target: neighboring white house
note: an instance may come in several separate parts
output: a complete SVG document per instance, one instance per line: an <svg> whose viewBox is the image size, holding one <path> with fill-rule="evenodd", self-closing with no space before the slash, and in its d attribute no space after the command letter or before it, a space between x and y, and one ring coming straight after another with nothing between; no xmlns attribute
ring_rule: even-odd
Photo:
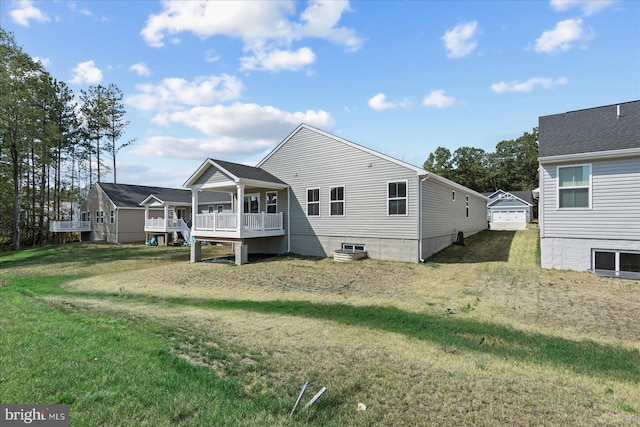
<svg viewBox="0 0 640 427"><path fill-rule="evenodd" d="M525 229L527 224L531 222L533 202L532 191L513 191L509 192L501 190L491 193L482 193L488 196L490 200L487 205L487 219L489 223L489 228L493 230L516 230Z"/></svg>
<svg viewBox="0 0 640 427"><path fill-rule="evenodd" d="M183 185L193 191L193 205L208 191L225 191L233 194L234 213L210 213L196 215L192 230L192 261L199 261L199 241L232 241L240 251L279 254L289 252L312 256L329 256L339 249L358 249L366 251L371 258L411 262L419 262L454 242L457 233L461 231L467 236L487 228L486 205L488 198L470 189L414 166L302 123L255 167L212 159L207 159Z"/></svg>
<svg viewBox="0 0 640 427"><path fill-rule="evenodd" d="M640 278L640 100L539 117L540 202L539 211L542 267L583 271L590 270L600 274Z"/></svg>

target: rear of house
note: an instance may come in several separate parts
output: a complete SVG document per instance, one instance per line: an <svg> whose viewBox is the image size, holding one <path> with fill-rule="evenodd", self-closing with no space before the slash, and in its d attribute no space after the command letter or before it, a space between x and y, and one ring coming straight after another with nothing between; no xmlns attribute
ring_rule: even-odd
<svg viewBox="0 0 640 427"><path fill-rule="evenodd" d="M452 243L458 230L470 235L486 228L486 197L469 189L404 162L306 125L301 125L280 144L257 166L289 184L289 214L287 231L290 251L304 255L327 256L344 247L363 249L373 258L416 263ZM457 191L458 197L451 198Z"/></svg>
<svg viewBox="0 0 640 427"><path fill-rule="evenodd" d="M540 177L540 214L541 262L543 268L572 269L582 271L589 270L608 275L640 278L640 101L623 103L540 117L539 125Z"/></svg>

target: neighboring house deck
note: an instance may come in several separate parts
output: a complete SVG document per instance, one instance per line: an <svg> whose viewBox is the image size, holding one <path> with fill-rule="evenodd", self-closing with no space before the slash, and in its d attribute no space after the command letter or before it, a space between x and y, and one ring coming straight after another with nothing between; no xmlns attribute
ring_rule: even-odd
<svg viewBox="0 0 640 427"><path fill-rule="evenodd" d="M492 193L482 193L488 196L490 200L487 205L487 219L489 223L489 228L493 230L516 230L525 229L527 224L531 222L533 202L533 196L531 191L509 191L499 190Z"/></svg>
<svg viewBox="0 0 640 427"><path fill-rule="evenodd" d="M225 191L233 194L233 214L215 215L196 215L191 234L197 244L192 247L192 260L199 261L199 241L234 241L242 254L253 252L280 254L290 252L303 255L330 256L338 249L353 248L366 251L370 258L414 262L418 262L451 244L460 230L469 236L486 228L486 197L474 191L419 168L310 126L303 124L297 128L254 167L208 158L184 185L192 190L194 203L207 191Z"/></svg>
<svg viewBox="0 0 640 427"><path fill-rule="evenodd" d="M541 259L542 268L588 270L607 275L640 278L640 100L540 117L539 124L540 202L539 206Z"/></svg>
<svg viewBox="0 0 640 427"><path fill-rule="evenodd" d="M167 243L174 233L190 230L182 227L183 217L187 221L191 218L192 200L190 190L152 186L106 183L101 182L94 185L80 208L80 221L52 221L49 228L53 232L79 232L82 240L120 243L143 242L152 234L162 235L165 239L160 243ZM203 199L199 209L231 210L231 200L228 194L212 194Z"/></svg>

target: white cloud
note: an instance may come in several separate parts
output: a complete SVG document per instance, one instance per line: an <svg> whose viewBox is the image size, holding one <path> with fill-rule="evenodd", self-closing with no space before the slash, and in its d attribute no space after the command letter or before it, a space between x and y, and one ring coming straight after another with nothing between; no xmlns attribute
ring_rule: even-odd
<svg viewBox="0 0 640 427"><path fill-rule="evenodd" d="M383 111L388 109L401 107L402 108L410 108L411 104L410 100L406 99L401 101L392 102L388 102L384 93L380 93L369 99L368 103L369 107L375 110L379 111Z"/></svg>
<svg viewBox="0 0 640 427"><path fill-rule="evenodd" d="M578 8L582 10L583 14L587 16L592 15L609 6L618 0L550 0L551 6L556 10L560 11L564 11L568 10L572 8Z"/></svg>
<svg viewBox="0 0 640 427"><path fill-rule="evenodd" d="M428 106L439 108L444 108L452 106L456 101L455 97L446 96L444 90L433 90L423 99L423 105Z"/></svg>
<svg viewBox="0 0 640 427"><path fill-rule="evenodd" d="M133 150L142 155L199 159L208 157L231 158L246 157L251 155L264 153L268 148L279 142L296 126L302 122L325 129L331 129L334 125L334 119L325 111L286 112L270 106L236 103L229 106L197 107L190 110L159 115L155 119L156 123L163 121L167 124L181 124L199 131L208 137L202 138L176 138L164 136L149 137Z"/></svg>
<svg viewBox="0 0 640 427"><path fill-rule="evenodd" d="M273 50L268 52L260 51L255 52L255 56L241 58L242 70L261 70L275 72L282 70L292 71L296 71L308 65L312 64L315 60L315 55L311 49L304 47L296 51L282 50Z"/></svg>
<svg viewBox="0 0 640 427"><path fill-rule="evenodd" d="M238 98L243 88L242 82L233 76L224 74L220 76L213 76L199 77L191 82L181 78L165 78L159 85L145 84L135 86L139 92L127 98L126 103L140 110L149 111L179 108L181 106L193 106L234 100Z"/></svg>
<svg viewBox="0 0 640 427"><path fill-rule="evenodd" d="M216 51L212 49L211 50L207 50L205 53L205 61L209 63L217 62L220 58L216 53Z"/></svg>
<svg viewBox="0 0 640 427"><path fill-rule="evenodd" d="M36 57L32 57L33 61L36 62L40 63L42 66L46 68L52 64L52 62L50 58L44 58Z"/></svg>
<svg viewBox="0 0 640 427"><path fill-rule="evenodd" d="M540 86L547 90L568 83L568 79L564 77L560 77L556 79L548 78L533 77L523 82L514 81L508 82L500 82L491 85L491 89L496 93L513 92L531 92L536 86Z"/></svg>
<svg viewBox="0 0 640 427"><path fill-rule="evenodd" d="M251 52L252 56L241 58L243 68L251 70L297 70L315 61L315 56L309 47L305 47L295 50L291 49L292 42L310 37L324 39L346 47L350 51L359 49L363 42L353 29L337 26L343 13L349 10L349 3L345 1L329 1L311 0L307 8L301 13L299 22L291 18L296 9L296 2L289 0L252 2L249 7L246 2L236 1L211 2L201 1L185 1L168 0L163 3L163 9L160 13L150 15L141 34L149 45L157 47L165 46L165 37L184 32L190 32L203 39L217 35L242 39L245 52Z"/></svg>
<svg viewBox="0 0 640 427"><path fill-rule="evenodd" d="M87 83L92 84L96 84L101 82L103 77L102 71L96 67L94 61L87 61L78 64L73 70L73 74L71 80L72 83L77 84Z"/></svg>
<svg viewBox="0 0 640 427"><path fill-rule="evenodd" d="M575 42L590 40L594 35L585 32L582 27L583 23L582 19L569 19L558 22L553 30L545 31L536 41L535 50L542 53L553 54L570 50Z"/></svg>
<svg viewBox="0 0 640 427"><path fill-rule="evenodd" d="M87 16L92 16L93 14L91 11L85 8L78 8L78 7L77 3L73 2L69 2L68 5L69 9L80 14Z"/></svg>
<svg viewBox="0 0 640 427"><path fill-rule="evenodd" d="M474 38L476 36L477 28L477 21L467 22L456 26L451 30L448 31L440 38L444 41L445 47L448 51L447 56L451 58L460 58L468 55L477 47L477 43Z"/></svg>
<svg viewBox="0 0 640 427"><path fill-rule="evenodd" d="M369 107L373 109L378 111L382 111L396 107L396 104L386 101L386 97L384 93L380 93L369 99L368 103Z"/></svg>
<svg viewBox="0 0 640 427"><path fill-rule="evenodd" d="M150 71L148 67L147 67L145 63L136 63L130 67L130 70L135 71L138 75L143 76L148 76L150 75Z"/></svg>
<svg viewBox="0 0 640 427"><path fill-rule="evenodd" d="M39 22L46 22L50 20L46 14L34 6L32 0L20 0L13 2L13 7L10 14L15 23L22 26L29 27L30 22L28 21L33 20Z"/></svg>

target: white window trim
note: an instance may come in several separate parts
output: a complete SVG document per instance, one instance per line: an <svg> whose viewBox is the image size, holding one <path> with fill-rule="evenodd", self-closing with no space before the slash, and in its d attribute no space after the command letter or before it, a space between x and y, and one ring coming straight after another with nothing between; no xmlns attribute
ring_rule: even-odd
<svg viewBox="0 0 640 427"><path fill-rule="evenodd" d="M310 187L305 190L305 194L306 204L305 212L306 216L312 218L316 218L321 216L321 194L320 187ZM318 200L316 201L311 201L311 203L308 199L309 191L311 190L318 190ZM309 205L310 203L317 204L318 206L318 215L309 215Z"/></svg>
<svg viewBox="0 0 640 427"><path fill-rule="evenodd" d="M591 163L584 163L582 164L570 164L560 165L556 166L556 176L555 180L556 192L556 210L588 210L592 209L592 198L593 190L592 181L593 171ZM588 207L560 207L560 200L559 171L561 168L572 167L578 167L581 166L588 166L589 168L588 200ZM586 188L583 186L579 186L575 187L561 187L564 189L573 189Z"/></svg>
<svg viewBox="0 0 640 427"><path fill-rule="evenodd" d="M249 202L248 206L250 211L251 202L250 204L251 197L257 197L258 205L258 212L256 213L260 213L261 212L260 207L260 193L246 193L245 195L244 193L244 198L248 198ZM246 212L245 210L244 214L250 213L252 212ZM244 201L243 199L243 203L244 205Z"/></svg>
<svg viewBox="0 0 640 427"><path fill-rule="evenodd" d="M466 214L466 218L468 218L470 217L469 213L470 209L470 200L469 195L465 195L465 200Z"/></svg>
<svg viewBox="0 0 640 427"><path fill-rule="evenodd" d="M270 206L275 206L275 213L277 213L277 204L278 192L276 191L267 191L266 194L266 212L268 212ZM271 194L275 194L276 199L276 203L269 203L269 195Z"/></svg>
<svg viewBox="0 0 640 427"><path fill-rule="evenodd" d="M591 251L591 268L593 272L600 271L610 271L614 273L616 277L625 277L640 278L640 274L639 276L638 273L625 271L620 272L620 257L621 253L640 254L640 251L620 249L601 249L593 248ZM596 252L600 252L613 253L615 257L614 266L615 270L596 270L595 265L595 256Z"/></svg>
<svg viewBox="0 0 640 427"><path fill-rule="evenodd" d="M329 186L329 216L332 217L342 217L346 216L346 186L344 185L333 185ZM337 200L335 201L331 200L331 190L335 188L339 188L342 187L343 189L343 199L341 200ZM332 203L338 203L341 202L343 206L342 213L344 214L340 215L333 215L331 212L331 207Z"/></svg>
<svg viewBox="0 0 640 427"><path fill-rule="evenodd" d="M114 224L115 222L115 210L110 210L110 224Z"/></svg>
<svg viewBox="0 0 640 427"><path fill-rule="evenodd" d="M393 181L387 181L386 187L387 193L387 216L397 217L402 216L408 216L409 208L409 189L408 180L395 180ZM401 197L389 198L389 184L394 183L401 183L401 182L405 183L406 197ZM405 200L405 214L389 214L389 202L392 200Z"/></svg>

